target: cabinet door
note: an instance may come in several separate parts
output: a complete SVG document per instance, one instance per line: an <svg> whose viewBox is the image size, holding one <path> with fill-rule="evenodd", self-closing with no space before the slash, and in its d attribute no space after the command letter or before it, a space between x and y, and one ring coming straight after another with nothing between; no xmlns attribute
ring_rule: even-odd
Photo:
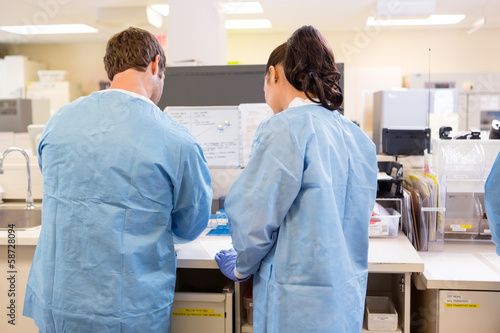
<svg viewBox="0 0 500 333"><path fill-rule="evenodd" d="M444 290L440 290L439 295L439 332L452 332L456 333L465 332L473 332L490 333L498 332L500 325L500 317L498 314L498 310L500 303L500 292L466 291Z"/></svg>

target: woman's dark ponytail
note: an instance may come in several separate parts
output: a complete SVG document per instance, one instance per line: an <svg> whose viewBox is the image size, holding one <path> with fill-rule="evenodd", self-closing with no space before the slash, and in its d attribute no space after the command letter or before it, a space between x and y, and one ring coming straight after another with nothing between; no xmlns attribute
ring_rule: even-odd
<svg viewBox="0 0 500 333"><path fill-rule="evenodd" d="M296 89L304 92L309 99L320 104L330 110L337 110L342 104L343 100L342 91L339 83L341 75L337 68L334 60L334 56L327 42L319 32L313 26L303 26L293 33L284 46L285 51L283 65L284 71L287 79Z"/></svg>

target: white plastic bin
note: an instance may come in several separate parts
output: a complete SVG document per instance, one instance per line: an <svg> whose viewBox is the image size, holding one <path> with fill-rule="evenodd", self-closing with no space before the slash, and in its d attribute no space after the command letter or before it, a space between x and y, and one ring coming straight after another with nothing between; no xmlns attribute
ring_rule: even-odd
<svg viewBox="0 0 500 333"><path fill-rule="evenodd" d="M366 296L365 314L365 318L367 325L367 329L370 331L396 331L398 324L398 314L392 302L389 297L383 296Z"/></svg>
<svg viewBox="0 0 500 333"><path fill-rule="evenodd" d="M402 215L394 209L390 208L385 208L390 215L380 215L371 219L369 226L369 237L396 237L398 233L399 227L399 222Z"/></svg>

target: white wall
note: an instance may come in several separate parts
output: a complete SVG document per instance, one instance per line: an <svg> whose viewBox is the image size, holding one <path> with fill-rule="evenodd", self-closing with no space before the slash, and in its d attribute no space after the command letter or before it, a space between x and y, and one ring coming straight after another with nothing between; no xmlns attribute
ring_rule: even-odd
<svg viewBox="0 0 500 333"><path fill-rule="evenodd" d="M435 73L442 72L479 72L500 71L500 44L498 40L500 29L483 29L469 35L463 30L425 30L389 31L369 34L361 30L357 32L327 32L323 33L331 45L338 62L344 62L346 67L401 67L403 75L416 72L428 73L429 59L428 49L431 48L431 71ZM87 94L98 88L98 81L106 78L102 60L104 55L105 43L82 43L84 44L18 45L8 51L25 55L32 59L44 62L48 65L48 69L65 70L69 72L68 79L81 84L83 92ZM259 64L266 63L270 53L274 48L287 39L290 33L270 34L254 32L250 33L237 33L230 31L227 37L227 62L237 62L243 64Z"/></svg>
<svg viewBox="0 0 500 333"><path fill-rule="evenodd" d="M497 60L500 55L500 44L498 40L500 29L483 29L469 35L463 30L424 30L388 31L369 34L363 31L353 32L324 32L323 34L331 45L338 62L344 62L346 67L401 67L403 74L418 72L427 72L429 65L429 48L431 48L431 71L438 72L500 71L500 64ZM272 34L268 35L259 33L228 33L228 61L239 61L246 64L257 63L265 63L269 54L273 49L288 38L289 34Z"/></svg>
<svg viewBox="0 0 500 333"><path fill-rule="evenodd" d="M371 31L361 30L350 32L322 32L331 45L337 62L344 62L346 72L377 73L372 77L363 80L370 83L370 87L362 89L387 89L387 81L377 68L397 68L403 76L413 73L429 73L429 48L431 48L430 65L431 73L484 72L500 72L500 44L498 40L500 29L482 29L469 35L463 30L441 30ZM17 45L9 50L24 55L31 59L44 62L49 69L69 71L68 79L80 85L80 90L86 95L99 88L99 80L107 80L102 61L105 49L105 43L81 43L83 44ZM229 63L250 64L261 64L266 63L269 55L275 47L285 41L291 33L239 32L229 31L227 37L227 59ZM345 107L347 114L351 113L353 121L363 122L361 114L363 106L358 99L364 92L356 90L356 83L346 77L345 96ZM380 78L380 87L377 86L378 75ZM403 85L403 77L399 86Z"/></svg>
<svg viewBox="0 0 500 333"><path fill-rule="evenodd" d="M66 79L78 85L78 89L83 92L83 95L87 95L93 91L99 90L99 80L107 80L107 76L104 68L103 59L106 45L103 43L82 43L80 44L35 44L17 45L11 48L10 51L27 56L29 59L41 61L46 64L48 70L64 70L68 71Z"/></svg>

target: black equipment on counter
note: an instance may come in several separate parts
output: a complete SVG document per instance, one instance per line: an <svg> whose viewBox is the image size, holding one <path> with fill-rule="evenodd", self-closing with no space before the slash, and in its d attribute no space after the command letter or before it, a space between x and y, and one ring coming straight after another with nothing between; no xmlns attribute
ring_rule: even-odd
<svg viewBox="0 0 500 333"><path fill-rule="evenodd" d="M431 139L430 132L430 128L413 129L393 128L382 128L382 152L388 155L394 156L413 155L424 155L424 150L430 151L430 145Z"/></svg>
<svg viewBox="0 0 500 333"><path fill-rule="evenodd" d="M494 119L491 124L490 132L489 135L489 139L500 139L500 120Z"/></svg>
<svg viewBox="0 0 500 333"><path fill-rule="evenodd" d="M454 137L454 139L459 139L457 140L466 139L471 139L469 140L477 139L481 139L480 132L478 129L471 128L469 131L470 132L463 133Z"/></svg>
<svg viewBox="0 0 500 333"><path fill-rule="evenodd" d="M449 136L452 129L452 127L446 126L441 126L439 130L439 138L442 139L453 139Z"/></svg>
<svg viewBox="0 0 500 333"><path fill-rule="evenodd" d="M378 161L378 171L384 173L389 177L382 179L378 178L377 185L377 198L403 198L403 166L401 163L388 161Z"/></svg>

